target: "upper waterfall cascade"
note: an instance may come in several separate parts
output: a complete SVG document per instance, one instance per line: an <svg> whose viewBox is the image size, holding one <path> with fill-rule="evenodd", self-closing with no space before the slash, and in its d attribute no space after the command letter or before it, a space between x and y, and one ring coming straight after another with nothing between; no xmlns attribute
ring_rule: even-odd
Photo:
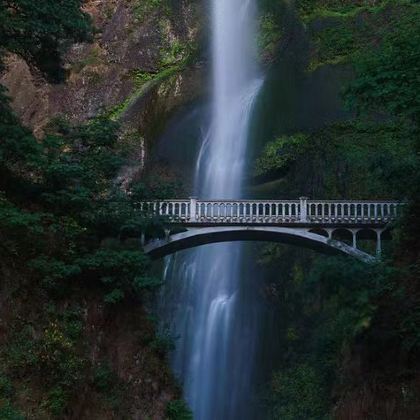
<svg viewBox="0 0 420 420"><path fill-rule="evenodd" d="M242 245L225 243L192 250L185 254L168 257L165 262L165 289L162 294L160 311L171 332L179 338L171 359L173 368L183 385L184 394L196 420L226 420L255 418L249 403L252 396L255 371L249 360L255 358L257 346L257 311L249 309L257 306L253 295L248 296L241 277L241 265ZM196 167L195 193L201 197L240 198L242 194L242 185L245 172L250 124L256 99L263 83L263 78L258 70L256 41L256 0L211 0L211 50L212 72L210 105L211 115L203 137ZM247 348L247 354L239 357L239 348ZM244 307L248 308L244 318Z"/></svg>

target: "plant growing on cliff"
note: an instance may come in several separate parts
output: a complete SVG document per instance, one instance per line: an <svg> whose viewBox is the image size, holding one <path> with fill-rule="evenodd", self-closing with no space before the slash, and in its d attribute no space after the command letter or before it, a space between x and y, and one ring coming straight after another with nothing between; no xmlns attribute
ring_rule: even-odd
<svg viewBox="0 0 420 420"><path fill-rule="evenodd" d="M273 57L283 34L278 22L277 23L276 16L272 13L268 13L261 16L259 20L259 27L258 46L263 58L267 58L269 59Z"/></svg>
<svg viewBox="0 0 420 420"><path fill-rule="evenodd" d="M273 378L272 383L274 405L271 410L271 418L285 420L308 419L326 420L330 417L326 414L328 412L327 393L321 380L315 369L311 366L304 363L276 373Z"/></svg>
<svg viewBox="0 0 420 420"><path fill-rule="evenodd" d="M39 0L35 2L30 0L0 0L0 7L0 54L11 52L18 54L30 64L34 65L53 80L62 80L64 75L61 65L61 55L72 43L89 40L91 36L91 21L89 16L81 10L83 0Z"/></svg>
<svg viewBox="0 0 420 420"><path fill-rule="evenodd" d="M398 1L377 1L343 2L319 2L318 6L308 2L309 20L321 18L322 25L313 24L311 28L314 50L308 70L313 71L322 66L330 64L352 64L359 60L357 55L371 47L374 57L377 46L393 32L396 27L410 27L410 19L418 19L418 5L408 0Z"/></svg>
<svg viewBox="0 0 420 420"><path fill-rule="evenodd" d="M420 89L420 81L419 77L420 69L420 5L413 5L404 12L394 24L392 31L387 32L382 41L379 48L362 50L353 62L356 72L356 77L346 91L346 97L349 105L361 111L368 112L375 110L389 113L395 116L404 117L420 126L420 99L418 93Z"/></svg>
<svg viewBox="0 0 420 420"><path fill-rule="evenodd" d="M255 166L255 176L264 175L274 171L284 170L291 162L299 158L299 157L308 147L308 136L299 133L292 136L282 136L271 142L266 145L262 153L258 159Z"/></svg>
<svg viewBox="0 0 420 420"><path fill-rule="evenodd" d="M134 11L135 16L141 21L148 17L151 13L156 12L161 12L163 15L169 11L169 8L167 0L135 0Z"/></svg>
<svg viewBox="0 0 420 420"><path fill-rule="evenodd" d="M175 401L170 401L167 406L166 412L168 420L192 420L193 418L192 414L185 402L182 400L173 400Z"/></svg>

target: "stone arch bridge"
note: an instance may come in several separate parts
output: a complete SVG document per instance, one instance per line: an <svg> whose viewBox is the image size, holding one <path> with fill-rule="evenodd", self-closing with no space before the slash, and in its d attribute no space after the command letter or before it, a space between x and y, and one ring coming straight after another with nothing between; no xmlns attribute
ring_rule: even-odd
<svg viewBox="0 0 420 420"><path fill-rule="evenodd" d="M382 239L387 237L392 224L400 215L403 204L395 201L375 201L313 200L303 197L298 200L234 200L170 200L143 202L139 205L142 212L162 217L168 222L165 239L155 239L147 243L142 235L142 242L145 252L153 258L159 258L178 251L206 244L231 241L269 241L293 244L310 248L329 254L347 254L365 262L373 262L381 255ZM369 239L376 241L376 256L371 255L358 248L358 240ZM182 226L183 231L179 233L172 233L171 224L178 228Z"/></svg>

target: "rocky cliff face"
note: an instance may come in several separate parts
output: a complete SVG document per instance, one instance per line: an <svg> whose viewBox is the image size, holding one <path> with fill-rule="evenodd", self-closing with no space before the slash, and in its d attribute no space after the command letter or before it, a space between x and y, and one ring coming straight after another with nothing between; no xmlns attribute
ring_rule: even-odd
<svg viewBox="0 0 420 420"><path fill-rule="evenodd" d="M82 122L104 113L123 122L123 130L136 134L140 147L144 140L151 140L161 124L173 110L198 96L202 93L204 68L200 61L201 29L203 25L202 9L196 1L184 0L175 4L166 1L134 0L87 1L85 8L92 17L96 30L95 40L91 43L73 45L65 58L65 65L68 75L66 83L53 85L49 83L23 60L11 54L6 61L7 69L0 77L0 82L7 87L15 110L25 125L33 129L37 136L41 136L46 125L53 117L62 115L74 122Z"/></svg>

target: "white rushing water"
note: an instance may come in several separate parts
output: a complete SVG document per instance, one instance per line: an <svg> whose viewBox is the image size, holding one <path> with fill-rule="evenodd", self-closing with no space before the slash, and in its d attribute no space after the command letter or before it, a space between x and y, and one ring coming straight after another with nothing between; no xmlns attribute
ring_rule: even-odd
<svg viewBox="0 0 420 420"><path fill-rule="evenodd" d="M161 298L161 314L173 335L179 336L172 360L174 370L183 384L185 396L197 420L251 419L250 401L253 372L253 361L256 345L256 309L247 303L241 288L241 244L226 243L206 246L167 258L165 273L166 285ZM245 165L249 127L253 104L262 84L255 65L255 0L212 0L213 95L211 124L206 137L203 141L197 164L196 177L196 194L201 198L215 199L240 198Z"/></svg>

